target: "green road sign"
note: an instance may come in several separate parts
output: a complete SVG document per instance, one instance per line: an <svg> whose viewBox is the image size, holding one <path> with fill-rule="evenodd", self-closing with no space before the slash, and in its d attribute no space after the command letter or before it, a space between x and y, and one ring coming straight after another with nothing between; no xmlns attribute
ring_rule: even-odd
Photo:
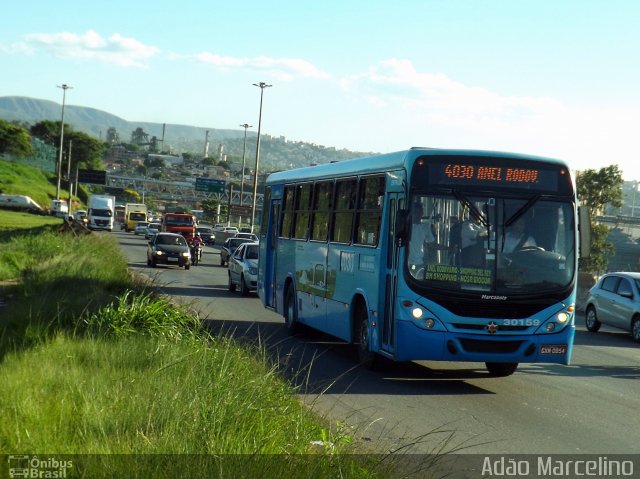
<svg viewBox="0 0 640 479"><path fill-rule="evenodd" d="M196 177L195 187L196 191L199 191L215 193L224 193L226 185L225 181L221 180L206 178Z"/></svg>

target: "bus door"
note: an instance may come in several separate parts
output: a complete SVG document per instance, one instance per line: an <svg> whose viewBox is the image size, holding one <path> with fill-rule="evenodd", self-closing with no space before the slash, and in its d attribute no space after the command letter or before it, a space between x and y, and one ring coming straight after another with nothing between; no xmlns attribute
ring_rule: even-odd
<svg viewBox="0 0 640 479"><path fill-rule="evenodd" d="M264 303L265 307L276 308L276 267L278 239L280 228L280 223L281 199L273 199L270 205L269 221L267 233L267 242L265 251L264 282Z"/></svg>
<svg viewBox="0 0 640 479"><path fill-rule="evenodd" d="M384 296L381 298L384 302L383 307L378 310L383 311L382 326L382 349L391 353L395 351L395 303L397 291L398 261L399 246L396 237L396 220L398 209L404 208L404 194L396 193L389 193L387 199L387 227L388 234L385 240L386 247L382 250L385 254L383 272Z"/></svg>

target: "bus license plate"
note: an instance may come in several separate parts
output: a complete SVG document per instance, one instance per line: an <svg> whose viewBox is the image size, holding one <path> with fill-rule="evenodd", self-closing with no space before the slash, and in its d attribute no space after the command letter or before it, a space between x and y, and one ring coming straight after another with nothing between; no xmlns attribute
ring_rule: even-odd
<svg viewBox="0 0 640 479"><path fill-rule="evenodd" d="M540 353L543 354L556 354L560 355L562 354L566 354L567 350L567 346L565 345L542 345L541 348Z"/></svg>

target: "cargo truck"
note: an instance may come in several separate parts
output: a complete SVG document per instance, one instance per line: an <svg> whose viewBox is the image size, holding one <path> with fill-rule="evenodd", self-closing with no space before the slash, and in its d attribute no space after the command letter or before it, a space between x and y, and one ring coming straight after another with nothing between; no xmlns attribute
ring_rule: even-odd
<svg viewBox="0 0 640 479"><path fill-rule="evenodd" d="M124 219L124 229L126 232L133 231L135 227L137 222L142 221L147 221L147 214L148 212L146 204L127 203L125 206Z"/></svg>
<svg viewBox="0 0 640 479"><path fill-rule="evenodd" d="M175 213L164 213L161 223L161 231L175 233L183 235L189 242L192 240L195 235L197 223L197 220L195 216L191 214Z"/></svg>
<svg viewBox="0 0 640 479"><path fill-rule="evenodd" d="M69 212L69 208L67 202L64 200L59 200L53 199L50 203L50 212L52 216L60 217L64 218L68 216Z"/></svg>
<svg viewBox="0 0 640 479"><path fill-rule="evenodd" d="M115 211L115 197L108 195L98 195L94 194L89 196L88 211L88 222L87 227L92 230L106 230L111 231L113 230Z"/></svg>

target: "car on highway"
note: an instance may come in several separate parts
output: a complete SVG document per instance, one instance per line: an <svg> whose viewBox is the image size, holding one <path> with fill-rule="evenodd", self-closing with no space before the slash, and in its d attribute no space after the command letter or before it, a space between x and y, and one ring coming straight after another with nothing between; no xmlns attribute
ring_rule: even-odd
<svg viewBox="0 0 640 479"><path fill-rule="evenodd" d="M134 234L137 235L141 234L144 235L149 224L149 222L145 221L141 221L137 222L134 228Z"/></svg>
<svg viewBox="0 0 640 479"><path fill-rule="evenodd" d="M226 239L221 248L220 253L220 265L223 266L228 263L231 256L234 252L237 247L245 243L254 242L250 239L246 238L241 238L231 237Z"/></svg>
<svg viewBox="0 0 640 479"><path fill-rule="evenodd" d="M234 292L237 286L243 296L247 296L250 291L255 291L257 286L258 261L259 253L259 242L250 242L244 243L238 246L229 260L228 275L228 289Z"/></svg>
<svg viewBox="0 0 640 479"><path fill-rule="evenodd" d="M150 222L145 231L145 238L149 240L150 239L151 239L160 231L161 225L160 223Z"/></svg>
<svg viewBox="0 0 640 479"><path fill-rule="evenodd" d="M147 251L147 265L155 268L158 264L182 266L187 270L191 267L191 252L186 240L183 236L176 233L158 232L148 244Z"/></svg>
<svg viewBox="0 0 640 479"><path fill-rule="evenodd" d="M253 241L257 241L259 240L257 235L252 233L249 233L239 232L233 237L240 238L245 238L249 239Z"/></svg>
<svg viewBox="0 0 640 479"><path fill-rule="evenodd" d="M634 341L640 342L640 272L617 272L604 274L590 290L585 309L585 318L586 328L591 332L597 332L603 324L629 331Z"/></svg>
<svg viewBox="0 0 640 479"><path fill-rule="evenodd" d="M209 245L213 245L215 242L215 232L211 227L203 226L196 227L196 232L199 233L201 238L205 244Z"/></svg>

